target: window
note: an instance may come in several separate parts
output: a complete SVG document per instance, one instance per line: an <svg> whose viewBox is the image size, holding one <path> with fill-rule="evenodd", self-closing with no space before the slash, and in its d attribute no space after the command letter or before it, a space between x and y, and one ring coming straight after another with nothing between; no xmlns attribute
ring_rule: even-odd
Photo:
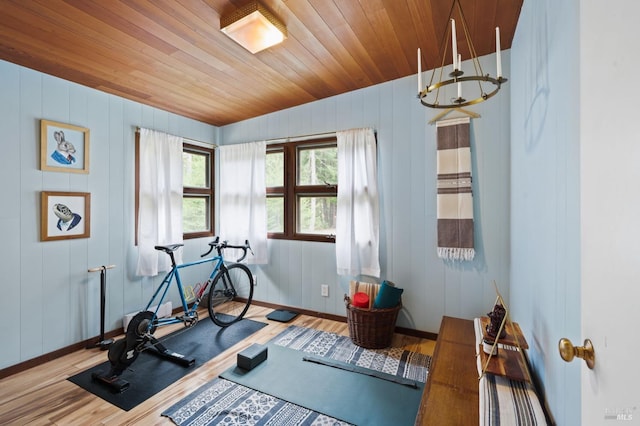
<svg viewBox="0 0 640 426"><path fill-rule="evenodd" d="M267 228L269 238L317 241L335 241L337 194L337 147L335 138L317 140L268 145L266 160Z"/></svg>
<svg viewBox="0 0 640 426"><path fill-rule="evenodd" d="M213 236L214 199L212 169L214 153L213 149L184 143L183 148L183 235L184 239Z"/></svg>
<svg viewBox="0 0 640 426"><path fill-rule="evenodd" d="M213 179L214 149L184 142L183 147L183 238L186 239L213 236L214 231L214 190ZM138 225L139 191L139 133L136 131L136 183L135 206L135 232L137 245Z"/></svg>

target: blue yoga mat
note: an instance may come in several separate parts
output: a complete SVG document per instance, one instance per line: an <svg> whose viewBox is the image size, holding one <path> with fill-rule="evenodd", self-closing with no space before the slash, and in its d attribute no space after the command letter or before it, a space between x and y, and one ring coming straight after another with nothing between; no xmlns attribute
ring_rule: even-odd
<svg viewBox="0 0 640 426"><path fill-rule="evenodd" d="M220 377L284 400L356 425L413 425L417 414L424 384L417 382L415 387L402 384L360 373L313 362L303 361L304 357L310 355L303 352L272 344L268 345L268 357L263 363L248 371L235 366L222 373Z"/></svg>

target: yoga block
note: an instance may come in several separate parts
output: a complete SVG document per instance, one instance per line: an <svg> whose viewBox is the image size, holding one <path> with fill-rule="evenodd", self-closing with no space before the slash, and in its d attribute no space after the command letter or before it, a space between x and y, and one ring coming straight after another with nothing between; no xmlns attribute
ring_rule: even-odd
<svg viewBox="0 0 640 426"><path fill-rule="evenodd" d="M243 369L248 370L252 369L267 359L267 346L259 344L254 344L249 347L238 353L237 358L237 366Z"/></svg>

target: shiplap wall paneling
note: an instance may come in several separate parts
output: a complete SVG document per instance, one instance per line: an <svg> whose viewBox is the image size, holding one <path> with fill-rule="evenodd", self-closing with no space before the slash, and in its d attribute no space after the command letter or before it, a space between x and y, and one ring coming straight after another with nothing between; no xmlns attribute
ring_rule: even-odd
<svg viewBox="0 0 640 426"><path fill-rule="evenodd" d="M422 185L424 181L418 182L412 182L411 141L412 118L411 108L417 108L413 99L406 99L400 94L409 93L409 88L415 88L415 82L411 79L402 79L392 82L394 96L381 105L387 109L386 114L390 114L394 118L392 132L389 139L384 139L381 143L392 144L391 159L391 190L390 197L385 200L391 204L392 227L386 229L391 237L391 244L386 247L394 252L393 265L387 277L398 286L405 289L406 294L404 298L409 304L413 294L418 294L415 280L419 277L412 269L411 258L411 244L413 237L423 237L416 234L421 230L411 220L413 204L418 197L414 192L418 184Z"/></svg>
<svg viewBox="0 0 640 426"><path fill-rule="evenodd" d="M110 161L100 161L109 158L109 99L107 95L99 92L89 92L86 106L87 119L83 126L89 128L90 134L90 172L88 176L88 183L87 192L91 193L91 237L87 243L87 254L85 274L85 280L82 285L82 290L85 298L80 319L83 321L82 338L86 339L95 335L94 332L100 328L100 272L89 273L86 269L107 265L109 257L109 244L104 242L109 240L110 231L109 208L109 198L106 194L115 182L110 179L109 169ZM113 278L115 270L108 270L106 278Z"/></svg>
<svg viewBox="0 0 640 426"><path fill-rule="evenodd" d="M16 161L20 166L20 198L14 201L20 204L21 217L20 222L20 298L17 302L21 308L18 314L20 324L18 328L20 339L20 361L31 358L44 352L44 323L50 320L42 309L46 299L43 294L46 283L43 265L43 248L40 242L40 192L47 177L44 172L39 171L39 157L40 138L39 121L42 117L43 75L26 69L19 69L19 79L16 83L20 86L19 98L14 100L13 107L20 111L19 125L20 129L20 157Z"/></svg>
<svg viewBox="0 0 640 426"><path fill-rule="evenodd" d="M7 342L6 350L0 351L0 369L62 348L99 334L99 273L89 274L87 268L116 263L116 269L108 270L106 316L105 327L107 331L121 328L123 314L141 310L161 278L142 279L134 275L137 253L134 242L134 136L136 127L141 125L215 144L219 131L212 126L161 111L5 62L0 61L0 88L3 94L0 119L0 128L5 136L1 145L9 155L2 156L0 176L10 183L0 189L3 198L13 209L3 209L0 215L0 229L9 248L0 258L0 266L6 279L0 281L0 290L5 295L0 302L2 313L16 320L0 327L0 340ZM90 172L86 174L40 171L40 119L47 119L90 128ZM91 238L40 242L40 192L44 191L91 192ZM191 240L184 244L189 248L204 244L199 240Z"/></svg>
<svg viewBox="0 0 640 426"><path fill-rule="evenodd" d="M0 281L0 310L5 318L14 318L20 321L0 321L0 334L3 338L3 351L9 363L19 361L21 350L21 324L22 290L20 283L22 274L21 255L22 250L21 227L23 222L31 221L33 226L38 225L36 210L25 209L21 202L22 186L21 160L23 151L33 152L34 141L27 147L29 134L34 132L25 131L25 123L20 118L19 102L21 89L21 79L20 70L0 60L0 90L4 100L0 104L0 132L3 136L0 140L0 145L4 154L0 156L0 190L3 206L0 210L0 223L3 223L3 249L0 254L0 268L3 272L3 277ZM31 164L35 164L36 159L31 159ZM39 291L39 286L34 286L35 291Z"/></svg>
<svg viewBox="0 0 640 426"><path fill-rule="evenodd" d="M72 319L70 308L70 290L75 287L75 283L71 283L70 276L73 265L71 261L70 246L77 241L67 240L53 241L41 244L43 259L42 294L43 298L41 307L44 317L44 321L42 325L43 341L43 351L49 352L56 348L54 342L65 343L69 341L64 334L68 321ZM42 112L43 117L70 124L70 84L54 77L44 76L43 81ZM71 174L59 172L45 172L43 174L43 185L42 190L71 191ZM59 312L64 312L65 316L60 316Z"/></svg>
<svg viewBox="0 0 640 426"><path fill-rule="evenodd" d="M107 263L117 265L114 269L107 271L105 329L110 330L118 329L121 325L122 312L126 312L124 308L124 294L123 287L132 273L127 260L128 248L133 246L133 200L131 196L132 168L133 159L130 150L126 148L127 143L133 144L131 127L125 124L126 111L125 104L120 98L108 96L106 100L107 115L103 118L109 123L104 136L104 143L107 148L105 157L95 157L97 162L102 158L107 158L109 167L105 173L109 181L108 190L101 192L106 204L107 235L105 239L91 243L95 250L94 262L89 262L91 268L96 261L98 265Z"/></svg>
<svg viewBox="0 0 640 426"><path fill-rule="evenodd" d="M477 221L476 228L479 235L488 232L490 256L485 260L484 245L480 246L477 260L463 264L444 262L436 256L436 212L435 127L426 124L435 112L420 106L415 97L415 76L402 79L315 102L304 106L267 115L266 135L262 121L249 120L220 128L222 143L239 143L266 138L282 137L363 127L372 127L377 130L380 203L380 257L383 279L390 279L405 289L405 307L398 324L436 332L443 314L471 317L485 313L495 298L491 281L495 277L502 279L508 276L508 263L501 255L508 252L508 234L492 232L506 222L509 207L508 188L504 184L475 190L489 193L492 205L487 207L478 202L477 208L487 215ZM258 287L257 295L275 303L283 298L281 288L287 288L290 293L302 294L302 307L308 309L324 309L328 313L345 315L344 304L333 296L333 286L328 299L320 297L319 285L325 281L346 292L349 278L335 276L335 247L319 250L313 244L272 240L270 244L272 255L269 265L257 267L257 274L266 274L265 287ZM509 101L508 96L497 105L492 105L493 100L482 105L489 112L477 138L492 141L495 133L506 134L509 128L507 115ZM504 176L508 174L508 152L504 144L492 147L474 173ZM320 261L319 256L325 256L328 267L320 270L314 265ZM303 270L304 279L297 283L297 272ZM302 257L291 257L290 250L302 253ZM300 123L312 126L307 130L302 129ZM291 266L301 261L301 268Z"/></svg>
<svg viewBox="0 0 640 426"><path fill-rule="evenodd" d="M393 267L394 251L388 249L393 239L388 230L392 228L394 218L392 214L392 172L391 161L393 157L393 116L387 113L386 105L393 100L393 84L376 85L375 97L371 100L378 105L378 110L375 123L377 144L378 185L380 208L380 266L385 278L390 278L393 274Z"/></svg>

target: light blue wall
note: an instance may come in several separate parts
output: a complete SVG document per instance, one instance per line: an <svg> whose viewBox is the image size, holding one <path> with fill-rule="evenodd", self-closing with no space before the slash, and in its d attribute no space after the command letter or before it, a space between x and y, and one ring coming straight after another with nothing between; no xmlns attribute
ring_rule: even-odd
<svg viewBox="0 0 640 426"><path fill-rule="evenodd" d="M0 368L8 367L97 335L99 331L99 273L87 274L87 268L108 264L118 265L108 272L106 331L120 328L122 315L139 310L150 296L159 279L143 279L133 276L137 254L134 245L134 133L137 125L212 143L234 143L368 126L377 130L381 211L381 263L383 276L405 289L399 325L437 333L442 315L470 318L489 312L495 298L492 282L496 280L505 297L509 298L509 213L510 199L509 138L510 82L497 97L474 108L483 117L472 121L472 146L474 205L476 220L476 261L449 265L436 257L436 214L435 127L426 123L437 112L420 106L416 98L416 78L409 77L249 120L220 129L11 64L0 60L0 125L2 153L0 157L1 196L4 201L0 214L0 231L3 236L0 312L12 321L0 321ZM336 276L334 244L285 241L269 241L270 265L255 269L258 276L256 299L330 314L345 315L343 299L347 281ZM91 131L91 171L86 175L39 171L39 119L47 119L88 127ZM91 238L85 239L39 242L39 192L45 190L91 192ZM187 242L183 258L194 259L206 248L206 238ZM494 56L482 58L486 72L495 72ZM320 297L320 284L330 284L330 298ZM503 68L509 76L509 53L503 52ZM186 278L196 283L199 270Z"/></svg>
<svg viewBox="0 0 640 426"><path fill-rule="evenodd" d="M512 75L511 84L511 244L512 254L511 277L511 303L514 316L524 331L530 346L529 355L536 375L540 381L552 414L559 425L580 425L580 363L564 363L558 355L557 343L561 337L580 338L580 141L579 0L537 0L524 2L511 52Z"/></svg>
<svg viewBox="0 0 640 426"><path fill-rule="evenodd" d="M474 205L476 224L476 259L472 262L453 264L443 262L436 253L436 127L427 123L438 112L421 106L416 98L417 77L408 77L222 127L220 135L222 144L232 144L265 139L312 134L362 127L372 127L377 131L379 184L381 213L381 259L382 278L391 280L404 289L403 299L404 307L397 322L400 326L437 333L443 315L472 318L490 311L495 300L494 279L507 301L509 296L509 215L510 195L509 142L509 83L495 98L472 108L483 117L471 121ZM268 245L270 258L268 266L255 268L258 276L256 299L344 316L345 310L343 295L347 291L348 279L336 276L334 244L273 240ZM495 56L482 57L482 65L486 72L495 73ZM320 297L320 284L330 284L330 298ZM504 75L509 75L509 52L503 52Z"/></svg>
<svg viewBox="0 0 640 426"><path fill-rule="evenodd" d="M0 145L2 153L0 157L0 197L3 201L0 211L0 233L2 237L0 255L0 311L4 319L0 324L0 369L53 351L99 334L99 273L87 273L88 268L111 264L118 266L109 272L106 317L106 331L119 328L124 314L139 310L149 297L158 279L140 279L133 274L137 253L134 246L134 133L137 126L147 127L207 142L215 142L217 128L56 78L0 60ZM39 171L40 118L78 125L90 129L90 173L86 175ZM91 193L91 236L87 239L40 242L40 191L78 191ZM195 258L206 245L204 240L189 241L185 250L185 258Z"/></svg>

